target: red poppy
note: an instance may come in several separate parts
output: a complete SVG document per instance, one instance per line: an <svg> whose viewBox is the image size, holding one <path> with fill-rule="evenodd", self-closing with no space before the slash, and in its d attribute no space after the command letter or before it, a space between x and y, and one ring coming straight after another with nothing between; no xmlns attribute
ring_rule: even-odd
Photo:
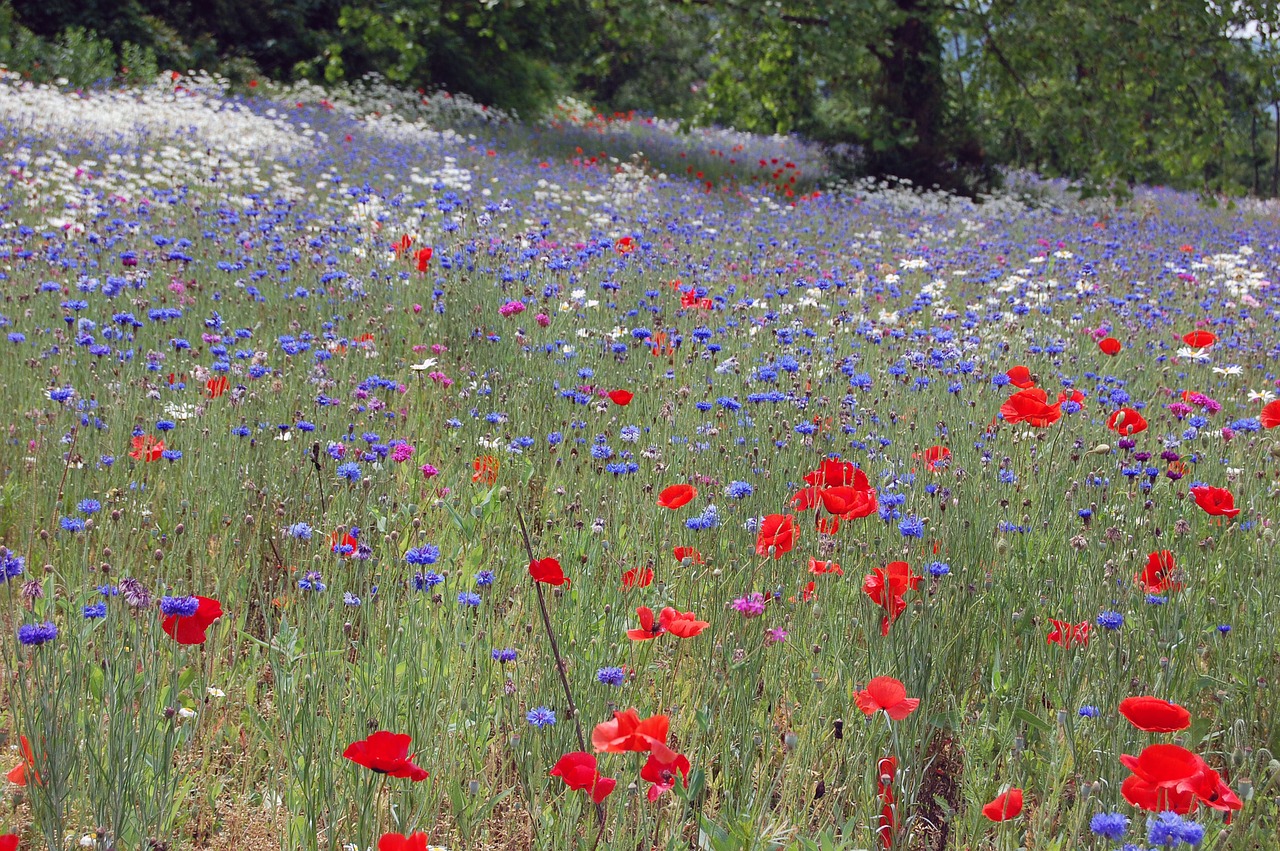
<svg viewBox="0 0 1280 851"><path fill-rule="evenodd" d="M849 486L823 488L819 494L823 506L831 514L845 520L857 519L869 516L878 510L878 503L876 493L873 489L860 490Z"/></svg>
<svg viewBox="0 0 1280 851"><path fill-rule="evenodd" d="M924 460L928 472L935 473L945 469L949 466L952 454L950 449L944 446L936 445L925 450L920 457Z"/></svg>
<svg viewBox="0 0 1280 851"><path fill-rule="evenodd" d="M908 563L898 561L890 563L883 568L876 568L864 578L863 590L872 601L886 611L886 615L882 618L881 629L882 636L887 635L891 625L906 608L905 593L918 588L921 577L913 574Z"/></svg>
<svg viewBox="0 0 1280 851"><path fill-rule="evenodd" d="M663 633L665 627L659 623L655 624L654 612L648 607L641 606L636 609L640 622L640 628L628 630L627 635L631 640L638 641L649 640L655 638Z"/></svg>
<svg viewBox="0 0 1280 851"><path fill-rule="evenodd" d="M1059 407L1069 401L1081 406L1082 409L1086 397L1082 392L1076 389L1072 389L1068 392L1064 391L1059 394L1058 401Z"/></svg>
<svg viewBox="0 0 1280 851"><path fill-rule="evenodd" d="M655 752L650 754L640 773L641 778L652 784L647 793L647 799L652 802L657 800L662 794L673 788L677 779L681 779L686 789L691 766L686 756L672 751L669 758L660 758Z"/></svg>
<svg viewBox="0 0 1280 851"><path fill-rule="evenodd" d="M896 773L897 761L895 757L889 756L880 759L877 768L878 776L877 789L882 809L877 829L877 833L883 847L889 850L893 845L893 835L896 830L897 823L893 783Z"/></svg>
<svg viewBox="0 0 1280 851"><path fill-rule="evenodd" d="M695 564L703 564L704 560L702 554L694 548L685 546L678 546L673 548L673 554L677 561L683 562L688 559Z"/></svg>
<svg viewBox="0 0 1280 851"><path fill-rule="evenodd" d="M551 557L530 561L528 569L531 576L535 581L554 586L566 586L570 584L570 580L566 577L558 560Z"/></svg>
<svg viewBox="0 0 1280 851"><path fill-rule="evenodd" d="M809 563L809 569L811 573L816 575L833 574L843 576L843 571L840 565L832 561L820 561L811 557Z"/></svg>
<svg viewBox="0 0 1280 851"><path fill-rule="evenodd" d="M151 435L144 435L133 436L131 443L132 448L129 454L131 458L148 462L160 459L165 449L165 444L163 440L158 439Z"/></svg>
<svg viewBox="0 0 1280 851"><path fill-rule="evenodd" d="M1106 421L1107 428L1120 435L1129 436L1145 431L1149 425L1140 413L1132 408L1124 407L1112 413Z"/></svg>
<svg viewBox="0 0 1280 851"><path fill-rule="evenodd" d="M1073 646L1084 646L1088 644L1090 628L1090 624L1086 621L1072 626L1071 623L1050 618L1051 627L1046 639L1046 643L1056 643L1067 649Z"/></svg>
<svg viewBox="0 0 1280 851"><path fill-rule="evenodd" d="M226 376L221 375L210 379L206 383L206 390L208 398L215 399L223 395L228 388L229 382Z"/></svg>
<svg viewBox="0 0 1280 851"><path fill-rule="evenodd" d="M1147 563L1143 571L1135 576L1135 581L1143 585L1146 591L1151 594L1162 594L1168 591L1177 591L1183 588L1183 583L1175 581L1171 578L1175 572L1176 566L1173 554L1167 550L1150 553Z"/></svg>
<svg viewBox="0 0 1280 851"><path fill-rule="evenodd" d="M393 245L393 248L396 254L400 254L408 250L413 243L413 238L407 234L403 234Z"/></svg>
<svg viewBox="0 0 1280 851"><path fill-rule="evenodd" d="M623 572L622 577L622 587L627 590L638 587L642 588L647 587L651 584L654 578L654 571L649 568L632 568Z"/></svg>
<svg viewBox="0 0 1280 851"><path fill-rule="evenodd" d="M329 538L331 551L342 557L349 555L355 551L358 546L358 537L350 531L346 531L338 530L331 533Z"/></svg>
<svg viewBox="0 0 1280 851"><path fill-rule="evenodd" d="M1260 422L1264 429L1271 429L1280 426L1280 400L1276 400L1265 405L1260 412Z"/></svg>
<svg viewBox="0 0 1280 851"><path fill-rule="evenodd" d="M1136 758L1125 753L1119 759L1134 774L1123 782L1121 789L1123 796L1133 805L1152 812L1172 811L1182 814L1190 813L1199 803L1224 812L1243 808L1240 799L1223 781L1218 772L1209 767L1201 757L1177 745L1157 744L1149 746Z"/></svg>
<svg viewBox="0 0 1280 851"><path fill-rule="evenodd" d="M869 488L865 473L851 463L837 458L825 458L821 463L819 469L805 475L803 479L807 484L818 487L837 487L849 485L861 489Z"/></svg>
<svg viewBox="0 0 1280 851"><path fill-rule="evenodd" d="M629 708L622 712L613 712L615 719L597 724L592 733L592 743L596 753L652 752L665 760L670 760L675 753L666 745L669 729L669 718L662 714L641 720L636 709Z"/></svg>
<svg viewBox="0 0 1280 851"><path fill-rule="evenodd" d="M379 838L378 851L427 851L427 835L422 832L416 832L407 836L396 833L386 833Z"/></svg>
<svg viewBox="0 0 1280 851"><path fill-rule="evenodd" d="M855 693L855 701L859 709L866 715L870 716L883 709L892 720L902 720L915 711L921 701L916 698L907 698L904 684L895 678L882 676L872 679L863 690Z"/></svg>
<svg viewBox="0 0 1280 851"><path fill-rule="evenodd" d="M1101 352L1109 356L1115 356L1123 349L1122 344L1116 339L1112 337L1108 337L1098 342L1098 346Z"/></svg>
<svg viewBox="0 0 1280 851"><path fill-rule="evenodd" d="M983 807L982 811L984 816L995 822L1001 822L1015 818L1021 813L1024 802L1023 791L1017 787L999 795Z"/></svg>
<svg viewBox="0 0 1280 851"><path fill-rule="evenodd" d="M633 400L634 394L629 391L621 389L611 391L607 394L609 399L615 404L619 406L626 406Z"/></svg>
<svg viewBox="0 0 1280 851"><path fill-rule="evenodd" d="M694 499L698 493L697 489L691 485L685 484L677 484L665 488L661 491L657 502L658 506L674 510L680 508Z"/></svg>
<svg viewBox="0 0 1280 851"><path fill-rule="evenodd" d="M1239 514L1241 510L1234 507L1234 498L1228 489L1201 485L1190 490L1198 506L1211 516L1219 516L1232 518Z"/></svg>
<svg viewBox="0 0 1280 851"><path fill-rule="evenodd" d="M594 755L580 751L566 754L559 759L548 775L561 777L570 789L589 792L594 803L599 804L616 788L616 780L612 778L602 777L598 770L598 762Z"/></svg>
<svg viewBox="0 0 1280 851"><path fill-rule="evenodd" d="M615 241L614 248L618 254L623 255L634 252L636 248L636 243L633 237L628 236L624 236Z"/></svg>
<svg viewBox="0 0 1280 851"><path fill-rule="evenodd" d="M489 455L476 457L473 462L473 468L474 472L472 478L473 483L481 483L487 485L492 485L496 483L500 463L496 457Z"/></svg>
<svg viewBox="0 0 1280 851"><path fill-rule="evenodd" d="M197 608L194 614L188 616L170 615L162 619L162 630L180 644L187 645L203 644L207 637L207 630L212 623L222 616L223 610L218 600L197 595L193 597L197 602Z"/></svg>
<svg viewBox="0 0 1280 851"><path fill-rule="evenodd" d="M354 742L347 747L343 754L345 758L377 773L399 778L407 778L414 782L420 782L429 776L428 772L413 764L413 754L408 753L412 738L406 734L395 734L388 731L377 731L364 740Z"/></svg>
<svg viewBox="0 0 1280 851"><path fill-rule="evenodd" d="M710 623L699 620L693 612L682 613L671 607L664 607L659 615L659 624L662 629L680 638L690 638L700 634Z"/></svg>
<svg viewBox="0 0 1280 851"><path fill-rule="evenodd" d="M9 771L6 776L9 781L18 786L27 786L29 778L34 778L36 785L41 785L42 781L38 772L34 770L35 757L28 739L25 735L20 735L20 753L23 760L17 766Z"/></svg>
<svg viewBox="0 0 1280 851"><path fill-rule="evenodd" d="M1188 728L1191 722L1191 716L1187 709L1163 699L1152 696L1128 697L1119 704L1119 712L1137 728L1143 731L1161 733L1174 732Z"/></svg>
<svg viewBox="0 0 1280 851"><path fill-rule="evenodd" d="M20 836L16 834L6 834L0 835L0 851L17 851L19 846Z"/></svg>
<svg viewBox="0 0 1280 851"><path fill-rule="evenodd" d="M417 271L422 272L426 272L433 255L433 249L430 247L424 247L415 252L415 258Z"/></svg>
<svg viewBox="0 0 1280 851"><path fill-rule="evenodd" d="M1035 387L1036 383L1028 367L1022 365L1018 365L1007 371L1006 375L1012 385L1020 389L1025 390Z"/></svg>
<svg viewBox="0 0 1280 851"><path fill-rule="evenodd" d="M1182 340L1188 346L1195 348L1204 348L1214 345L1217 341L1217 336L1208 331L1202 330L1197 330L1183 335Z"/></svg>
<svg viewBox="0 0 1280 851"><path fill-rule="evenodd" d="M1012 395L999 409L999 413L1009 424L1024 422L1035 428L1046 428L1061 418L1061 402L1051 405L1047 404L1047 394L1043 389L1033 388L1020 391Z"/></svg>
<svg viewBox="0 0 1280 851"><path fill-rule="evenodd" d="M766 516L760 524L756 545L756 554L762 556L770 556L776 559L793 549L797 533L793 515L770 514Z"/></svg>

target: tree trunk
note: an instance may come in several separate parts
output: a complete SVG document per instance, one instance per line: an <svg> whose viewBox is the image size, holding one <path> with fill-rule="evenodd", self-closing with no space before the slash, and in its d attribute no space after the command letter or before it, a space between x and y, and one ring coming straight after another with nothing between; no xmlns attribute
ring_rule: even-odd
<svg viewBox="0 0 1280 851"><path fill-rule="evenodd" d="M873 50L880 62L880 81L873 95L873 114L880 117L873 127L874 138L867 140L865 169L873 175L904 177L920 188L970 192L989 182L992 176L985 167L985 156L971 129L948 112L941 45L935 18L936 11L930 0L896 0L898 19L889 32L888 43Z"/></svg>

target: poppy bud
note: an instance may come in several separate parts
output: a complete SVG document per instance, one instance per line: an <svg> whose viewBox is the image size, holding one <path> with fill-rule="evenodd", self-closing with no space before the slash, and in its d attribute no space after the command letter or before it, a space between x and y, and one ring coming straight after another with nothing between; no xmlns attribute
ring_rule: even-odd
<svg viewBox="0 0 1280 851"><path fill-rule="evenodd" d="M181 523L178 523L174 530L175 535L181 535L185 533L185 525Z"/></svg>
<svg viewBox="0 0 1280 851"><path fill-rule="evenodd" d="M113 552L109 546L103 548L102 552L103 558L111 558Z"/></svg>
<svg viewBox="0 0 1280 851"><path fill-rule="evenodd" d="M162 550L158 549L153 552L153 559L158 562L163 560L164 554Z"/></svg>

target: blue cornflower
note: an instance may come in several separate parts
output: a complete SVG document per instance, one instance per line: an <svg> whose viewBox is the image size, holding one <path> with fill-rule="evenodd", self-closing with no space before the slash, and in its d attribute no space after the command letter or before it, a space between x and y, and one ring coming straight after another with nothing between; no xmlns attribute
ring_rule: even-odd
<svg viewBox="0 0 1280 851"><path fill-rule="evenodd" d="M931 576L938 578L949 575L950 571L949 563L934 561L927 566L927 570Z"/></svg>
<svg viewBox="0 0 1280 851"><path fill-rule="evenodd" d="M105 618L107 610L105 601L100 601L93 604L87 605L83 607L83 618L90 619Z"/></svg>
<svg viewBox="0 0 1280 851"><path fill-rule="evenodd" d="M98 500L92 499L82 499L77 505L77 510L86 515L91 515L101 510L101 504Z"/></svg>
<svg viewBox="0 0 1280 851"><path fill-rule="evenodd" d="M726 487L725 492L726 496L732 499L739 499L751 496L754 490L752 485L743 481L732 481Z"/></svg>
<svg viewBox="0 0 1280 851"><path fill-rule="evenodd" d="M1217 631L1224 636L1230 632L1232 628L1230 624L1222 624L1217 627Z"/></svg>
<svg viewBox="0 0 1280 851"><path fill-rule="evenodd" d="M161 420L156 422L155 427L158 430L163 432L172 430L176 428L176 423L168 420Z"/></svg>
<svg viewBox="0 0 1280 851"><path fill-rule="evenodd" d="M550 446L555 446L563 442L563 435L559 432L552 432L547 435L547 440Z"/></svg>
<svg viewBox="0 0 1280 851"><path fill-rule="evenodd" d="M553 710L547 707L543 706L532 709L528 712L526 716L527 721L534 727L541 728L556 724L556 716Z"/></svg>
<svg viewBox="0 0 1280 851"><path fill-rule="evenodd" d="M358 596L351 592L344 592L343 597L343 604L349 607L359 607L362 602Z"/></svg>
<svg viewBox="0 0 1280 851"><path fill-rule="evenodd" d="M1170 848L1182 842L1194 846L1199 844L1203 840L1204 828L1197 823L1184 819L1175 812L1164 812L1153 818L1148 818L1148 841L1155 845Z"/></svg>
<svg viewBox="0 0 1280 851"><path fill-rule="evenodd" d="M477 607L481 604L482 598L478 593L464 591L459 593L457 599L458 603L464 606Z"/></svg>
<svg viewBox="0 0 1280 851"><path fill-rule="evenodd" d="M296 539L305 540L310 540L313 532L312 527L305 522L301 522L290 525L286 530L286 534Z"/></svg>
<svg viewBox="0 0 1280 851"><path fill-rule="evenodd" d="M1095 718L1099 715L1099 711L1097 707L1090 705L1084 705L1079 708L1078 712L1078 716L1082 718Z"/></svg>
<svg viewBox="0 0 1280 851"><path fill-rule="evenodd" d="M339 478L345 479L353 483L358 482L361 478L361 471L359 465L354 462L348 462L338 466L336 472Z"/></svg>
<svg viewBox="0 0 1280 851"><path fill-rule="evenodd" d="M924 534L925 526L923 521L919 518L913 516L909 516L902 519L899 524L899 530L903 537L922 538Z"/></svg>
<svg viewBox="0 0 1280 851"><path fill-rule="evenodd" d="M189 617L195 614L198 610L199 602L194 596L184 596L178 597L166 595L162 597L160 604L161 612L166 616Z"/></svg>
<svg viewBox="0 0 1280 851"><path fill-rule="evenodd" d="M322 592L326 590L327 586L322 580L322 574L318 571L307 571L301 580L299 580L298 586L300 590L309 591Z"/></svg>
<svg viewBox="0 0 1280 851"><path fill-rule="evenodd" d="M58 628L51 622L46 622L42 624L24 624L19 627L18 638L21 644L28 646L37 646L56 639L58 635Z"/></svg>
<svg viewBox="0 0 1280 851"><path fill-rule="evenodd" d="M430 565L436 563L440 556L440 552L439 547L433 544L427 544L422 546L409 549L404 556L407 563L414 565Z"/></svg>
<svg viewBox="0 0 1280 851"><path fill-rule="evenodd" d="M1166 596L1161 596L1152 594L1148 594L1145 599L1148 604L1153 605L1163 605L1167 603L1168 599Z"/></svg>
<svg viewBox="0 0 1280 851"><path fill-rule="evenodd" d="M412 583L414 590L421 591L426 591L444 582L444 577L432 571L415 573L412 579Z"/></svg>
<svg viewBox="0 0 1280 851"><path fill-rule="evenodd" d="M160 454L162 458L170 462L175 462L183 457L183 453L179 450L167 449Z"/></svg>
<svg viewBox="0 0 1280 851"><path fill-rule="evenodd" d="M492 585L495 578L494 573L490 570L483 570L478 572L475 578L475 582L478 587L487 587Z"/></svg>
<svg viewBox="0 0 1280 851"><path fill-rule="evenodd" d="M1090 829L1094 834L1116 842L1123 838L1127 830L1130 819L1122 813L1097 813L1090 819Z"/></svg>
<svg viewBox="0 0 1280 851"><path fill-rule="evenodd" d="M1124 618L1123 614L1113 611L1105 611L1098 616L1096 620L1097 625L1108 630L1118 630L1124 625Z"/></svg>
<svg viewBox="0 0 1280 851"><path fill-rule="evenodd" d="M626 675L625 671L619 667L605 667L598 670L596 677L599 682L606 685L615 686L620 686L624 683Z"/></svg>
<svg viewBox="0 0 1280 851"><path fill-rule="evenodd" d="M84 531L86 527L85 521L79 518L69 517L63 517L60 521L60 526L63 530L75 533Z"/></svg>
<svg viewBox="0 0 1280 851"><path fill-rule="evenodd" d="M0 585L23 574L25 570L25 558L15 554L6 548L0 546Z"/></svg>
<svg viewBox="0 0 1280 851"><path fill-rule="evenodd" d="M504 664L516 661L518 654L517 650L513 648L496 648L491 653L492 658L500 663Z"/></svg>

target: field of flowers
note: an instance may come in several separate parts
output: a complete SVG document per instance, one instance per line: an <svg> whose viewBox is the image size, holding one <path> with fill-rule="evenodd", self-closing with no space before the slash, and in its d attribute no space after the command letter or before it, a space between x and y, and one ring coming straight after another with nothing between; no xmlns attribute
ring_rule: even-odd
<svg viewBox="0 0 1280 851"><path fill-rule="evenodd" d="M980 204L883 186L832 184L815 152L795 140L699 130L565 106L552 121L524 127L460 98L399 92L374 83L334 93L268 86L237 95L207 76L173 74L146 91L67 92L0 79L0 399L6 431L0 470L3 720L8 772L0 848L183 849L815 849L1274 849L1280 816L1280 582L1275 579L1280 418L1280 216L1274 208L1206 209L1187 196L1145 189L1128 208L1086 207L1045 183Z"/></svg>

